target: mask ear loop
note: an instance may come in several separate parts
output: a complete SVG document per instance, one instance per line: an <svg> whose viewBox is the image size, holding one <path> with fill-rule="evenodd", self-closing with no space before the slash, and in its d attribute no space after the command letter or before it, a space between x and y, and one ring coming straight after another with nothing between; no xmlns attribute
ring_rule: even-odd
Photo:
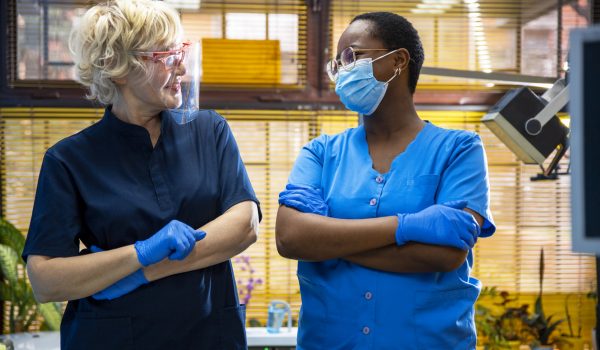
<svg viewBox="0 0 600 350"><path fill-rule="evenodd" d="M401 74L401 70L402 71L400 67L399 67L394 71L394 75L384 83L388 84L391 81L396 77Z"/></svg>

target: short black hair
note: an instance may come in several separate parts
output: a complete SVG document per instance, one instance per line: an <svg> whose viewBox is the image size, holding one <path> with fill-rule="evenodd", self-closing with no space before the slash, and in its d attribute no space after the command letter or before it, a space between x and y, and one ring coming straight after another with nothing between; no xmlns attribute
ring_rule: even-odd
<svg viewBox="0 0 600 350"><path fill-rule="evenodd" d="M350 23L360 20L364 20L369 21L373 24L373 28L370 34L375 38L380 39L388 49L392 50L400 48L404 48L410 53L409 72L409 88L412 94L414 94L424 59L424 52L420 38L417 31L407 19L399 15L388 12L371 12L357 15Z"/></svg>

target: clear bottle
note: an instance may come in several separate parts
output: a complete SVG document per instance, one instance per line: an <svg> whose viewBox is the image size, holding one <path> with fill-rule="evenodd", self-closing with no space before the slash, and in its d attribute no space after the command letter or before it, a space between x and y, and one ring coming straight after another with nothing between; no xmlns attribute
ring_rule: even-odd
<svg viewBox="0 0 600 350"><path fill-rule="evenodd" d="M288 331L291 331L291 326L292 320L291 313L291 309L289 304L283 301L277 300L273 300L270 304L268 309L267 332L270 333L279 333L285 316L287 313L288 317Z"/></svg>

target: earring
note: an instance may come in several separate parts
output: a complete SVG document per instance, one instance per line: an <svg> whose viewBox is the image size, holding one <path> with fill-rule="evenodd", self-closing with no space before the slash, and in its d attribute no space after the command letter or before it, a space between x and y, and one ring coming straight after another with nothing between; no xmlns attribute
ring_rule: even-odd
<svg viewBox="0 0 600 350"><path fill-rule="evenodd" d="M401 68L399 67L394 71L394 75L385 82L388 83L392 81L395 77L399 76L401 72Z"/></svg>

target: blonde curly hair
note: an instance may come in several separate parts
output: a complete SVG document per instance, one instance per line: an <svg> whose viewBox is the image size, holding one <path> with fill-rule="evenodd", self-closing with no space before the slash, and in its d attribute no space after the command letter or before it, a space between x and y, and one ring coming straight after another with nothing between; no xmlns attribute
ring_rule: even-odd
<svg viewBox="0 0 600 350"><path fill-rule="evenodd" d="M87 98L98 101L104 105L113 104L119 97L119 92L113 80L131 75L148 75L147 68L140 59L129 53L133 51L145 51L164 50L176 44L181 38L183 32L178 12L162 1L140 0L113 0L91 7L79 20L72 29L69 41L69 47L74 59L78 80L90 90Z"/></svg>

